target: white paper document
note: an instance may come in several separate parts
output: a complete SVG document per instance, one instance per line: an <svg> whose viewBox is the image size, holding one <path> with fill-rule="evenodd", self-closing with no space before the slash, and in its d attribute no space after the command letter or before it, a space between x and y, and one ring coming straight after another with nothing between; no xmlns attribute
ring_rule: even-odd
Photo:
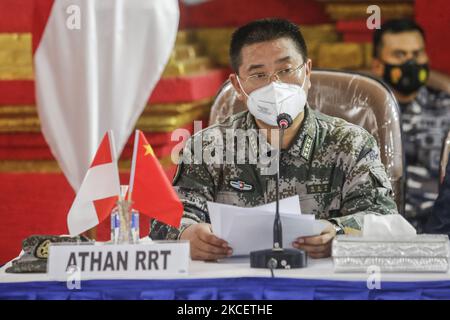
<svg viewBox="0 0 450 320"><path fill-rule="evenodd" d="M214 234L228 242L233 249L233 256L247 255L252 251L265 249L269 249L273 247L273 229L276 203L274 202L259 207L246 208L211 202L207 202L209 213ZM308 214L301 214L299 198L297 195L292 197L280 200L280 216L282 221L283 239L283 247L288 248L292 248L292 242L297 238L301 236L310 236L319 235L327 225L322 221L316 220L314 215Z"/></svg>

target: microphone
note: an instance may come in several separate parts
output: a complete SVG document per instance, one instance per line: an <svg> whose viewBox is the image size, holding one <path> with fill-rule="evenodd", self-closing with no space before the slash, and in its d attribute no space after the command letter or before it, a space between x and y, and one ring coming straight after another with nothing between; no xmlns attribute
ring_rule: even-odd
<svg viewBox="0 0 450 320"><path fill-rule="evenodd" d="M292 118L289 114L285 113L280 113L282 114L278 115L277 120L278 127L283 131L291 126L293 122ZM279 139L282 140L282 138Z"/></svg>
<svg viewBox="0 0 450 320"><path fill-rule="evenodd" d="M281 152L281 148L285 129L289 128L293 122L292 118L288 113L283 113L277 116L277 123L280 130L279 135L279 146L277 158L278 166L276 176L276 206L273 231L273 247L274 248L250 252L250 264L252 268L267 268L271 269L273 278L273 269L285 269L302 268L307 266L307 256L305 251L297 249L284 249L282 241L282 224L279 212L279 175Z"/></svg>

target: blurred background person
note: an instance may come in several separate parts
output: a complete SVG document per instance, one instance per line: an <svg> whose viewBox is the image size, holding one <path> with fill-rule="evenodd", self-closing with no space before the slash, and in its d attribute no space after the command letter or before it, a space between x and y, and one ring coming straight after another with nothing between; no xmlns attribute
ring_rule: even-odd
<svg viewBox="0 0 450 320"><path fill-rule="evenodd" d="M430 233L442 234L446 234L450 236L450 162L448 162L446 167L446 171L444 179L442 185L440 186L440 190L439 194L425 228L425 232Z"/></svg>
<svg viewBox="0 0 450 320"><path fill-rule="evenodd" d="M423 232L424 226L431 211L438 192L440 155L442 143L446 133L450 128L450 94L431 88L426 85L429 75L429 58L426 51L425 42L425 34L422 28L411 19L395 19L384 22L380 29L376 29L373 36L373 49L372 72L391 86L400 106L407 174L405 216L416 228L418 232Z"/></svg>

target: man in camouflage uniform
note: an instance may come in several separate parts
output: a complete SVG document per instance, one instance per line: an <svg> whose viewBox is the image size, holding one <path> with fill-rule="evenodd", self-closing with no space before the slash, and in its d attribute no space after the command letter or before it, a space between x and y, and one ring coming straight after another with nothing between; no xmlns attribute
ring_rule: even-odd
<svg viewBox="0 0 450 320"><path fill-rule="evenodd" d="M425 48L425 34L421 27L409 19L388 20L374 33L373 72L387 82L392 88L400 106L407 174L405 217L412 223L419 233L423 232L425 224L431 213L433 205L438 193L440 154L444 138L450 128L450 95L442 91L436 90L426 86L429 70L428 66L429 60Z"/></svg>
<svg viewBox="0 0 450 320"><path fill-rule="evenodd" d="M313 110L306 104L304 111L295 118L291 127L286 130L281 146L280 171L280 198L299 195L302 212L327 221L327 227L321 235L299 238L290 245L307 251L312 258L330 257L332 240L337 233L353 232L362 228L363 216L368 213L381 214L397 213L396 205L391 196L392 190L379 155L379 151L375 139L366 131L341 119L330 117ZM272 135L276 129L255 118L250 112L245 111L232 116L222 123L210 127L196 134L187 142L173 183L183 203L185 211L179 229L173 228L153 220L150 236L154 239L185 239L191 241L191 255L193 259L209 260L222 258L232 254L232 249L225 241L214 236L211 230L206 201L212 201L240 206L250 207L276 201L275 178L270 165L278 148ZM230 51L233 68L237 73L229 76L241 99L246 100L246 95L255 90L246 79L261 79L297 83L302 80L310 86L309 77L312 63L307 57L304 41L296 26L284 20L271 19L252 22L234 33ZM296 72L296 66L305 64L305 72ZM202 159L196 159L196 148L202 150ZM268 132L256 133L257 129L266 129ZM244 155L244 161L238 154ZM228 159L231 153L233 160Z"/></svg>

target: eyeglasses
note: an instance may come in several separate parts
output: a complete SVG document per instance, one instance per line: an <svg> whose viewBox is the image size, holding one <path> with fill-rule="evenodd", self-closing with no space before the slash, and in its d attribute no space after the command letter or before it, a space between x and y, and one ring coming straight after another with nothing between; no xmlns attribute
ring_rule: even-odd
<svg viewBox="0 0 450 320"><path fill-rule="evenodd" d="M261 87L266 85L271 82L272 77L275 76L278 81L285 82L292 82L298 80L298 72L305 64L304 62L295 68L287 68L277 71L272 74L264 73L263 72L252 75L248 77L244 80L242 82L253 88Z"/></svg>

